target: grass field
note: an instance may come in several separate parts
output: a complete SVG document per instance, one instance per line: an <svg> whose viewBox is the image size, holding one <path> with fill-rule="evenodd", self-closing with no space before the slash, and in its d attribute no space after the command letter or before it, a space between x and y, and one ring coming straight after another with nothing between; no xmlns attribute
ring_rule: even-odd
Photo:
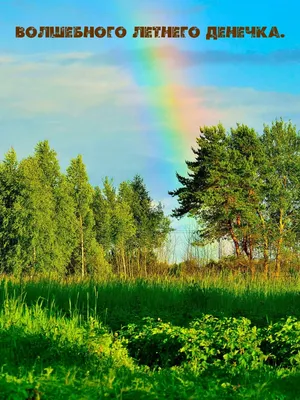
<svg viewBox="0 0 300 400"><path fill-rule="evenodd" d="M296 277L273 280L253 279L227 274L215 275L183 279L146 280L97 282L76 280L61 282L53 279L21 280L2 278L0 285L0 342L1 348L0 399L184 399L300 399L300 279Z"/></svg>

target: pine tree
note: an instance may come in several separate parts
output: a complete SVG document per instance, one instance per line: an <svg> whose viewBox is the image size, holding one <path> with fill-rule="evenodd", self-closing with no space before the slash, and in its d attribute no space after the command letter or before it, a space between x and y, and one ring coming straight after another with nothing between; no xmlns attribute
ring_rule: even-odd
<svg viewBox="0 0 300 400"><path fill-rule="evenodd" d="M93 195L93 201L92 205L94 218L95 222L95 236L97 241L103 248L108 259L111 255L113 246L112 227L112 217L115 201L116 203L116 194L111 182L110 182L108 178L104 178L104 187L102 191L99 186L95 187Z"/></svg>
<svg viewBox="0 0 300 400"><path fill-rule="evenodd" d="M35 157L42 173L42 178L43 184L51 193L53 199L54 205L53 226L55 238L55 242L53 246L53 252L54 256L52 269L54 269L61 274L64 274L69 263L71 255L76 245L76 232L77 226L76 221L74 200L71 194L71 185L67 181L65 177L61 172L59 162L55 151L51 149L48 141L44 141L38 143L35 149Z"/></svg>
<svg viewBox="0 0 300 400"><path fill-rule="evenodd" d="M171 230L170 226L171 224L170 219L164 215L163 208L160 202L156 205L155 205L146 188L144 181L140 175L136 175L130 183L129 181L131 191L127 189L128 204L130 204L135 222L136 229L135 242L135 248L137 256L137 263L139 272L142 263L144 272L147 276L147 265L156 261L155 250L162 246ZM125 193L124 188L123 191Z"/></svg>
<svg viewBox="0 0 300 400"><path fill-rule="evenodd" d="M0 244L0 253L1 271L7 273L13 273L18 276L22 271L23 263L24 261L22 257L22 243L21 239L22 229L21 218L20 220L21 211L18 206L18 202L21 194L22 180L18 168L17 156L15 151L12 147L6 154L4 160L0 165Z"/></svg>
<svg viewBox="0 0 300 400"><path fill-rule="evenodd" d="M200 225L200 243L205 243L228 236L233 240L237 256L245 252L252 267L254 249L263 249L265 272L268 273L270 248L275 251L276 273L280 273L283 250L298 246L299 236L299 226L298 221L300 205L300 145L299 134L291 123L286 124L281 120L272 123L272 126L265 126L263 134L260 138L255 131L244 125L239 125L228 134L222 125L201 128L201 135L197 139L198 149L193 149L195 160L186 162L189 169L188 177L176 175L182 186L169 194L178 197L179 207L173 210L173 216L179 218L187 214L196 218Z"/></svg>
<svg viewBox="0 0 300 400"><path fill-rule="evenodd" d="M206 127L200 128L200 136L196 139L198 147L192 150L195 155L195 161L186 161L189 172L187 178L177 174L177 177L182 186L178 189L169 192L173 197L178 196L179 207L173 210L172 215L177 218L187 215L193 216L199 223L199 236L201 244L206 244L224 237L230 237L234 243L236 255L241 255L241 248L240 239L238 234L240 223L239 214L238 193L239 189L236 187L237 179L232 169L236 161L237 155L231 148L228 136L223 125L219 124L218 126Z"/></svg>
<svg viewBox="0 0 300 400"><path fill-rule="evenodd" d="M45 179L41 168L36 157L28 157L20 162L20 171L22 182L22 190L18 205L22 211L22 248L25 255L26 253L26 264L32 273L47 271L52 268L55 262L56 231L55 226L55 200L50 185Z"/></svg>

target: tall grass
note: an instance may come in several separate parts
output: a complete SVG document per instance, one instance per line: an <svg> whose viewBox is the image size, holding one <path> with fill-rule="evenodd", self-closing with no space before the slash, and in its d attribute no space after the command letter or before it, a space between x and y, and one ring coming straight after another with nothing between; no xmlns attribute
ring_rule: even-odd
<svg viewBox="0 0 300 400"><path fill-rule="evenodd" d="M213 274L184 278L155 278L130 280L120 279L97 281L73 279L63 280L41 278L32 280L28 279L19 280L2 277L0 283L0 305L4 303L6 296L24 296L24 301L29 305L36 303L37 299L42 299L44 308L54 307L69 317L78 312L84 318L88 320L90 316L99 318L113 330L119 329L124 325L138 320L146 316L163 319L176 324L185 325L192 319L207 313L219 316L243 316L248 318L256 324L261 325L288 315L300 317L300 278L283 277L277 280L270 279L266 280L259 276L254 278L226 273Z"/></svg>
<svg viewBox="0 0 300 400"><path fill-rule="evenodd" d="M207 373L200 374L189 365L150 370L147 366L140 366L135 359L130 357L120 335L112 332L133 322L141 322L143 317L152 317L162 322L170 322L174 325L187 326L191 320L206 314L223 317L242 316L248 317L255 325L266 325L273 320L290 315L300 316L299 279L285 279L265 281L258 276L254 279L230 274L211 274L187 278L128 280L92 281L76 279L63 280L42 278L30 279L18 279L2 277L0 281L0 352L2 367L0 371L0 400L95 399L109 398L114 399L222 399L228 398L275 399L297 399L299 376L299 370L266 366L256 371L239 371L237 376L235 369L226 370L212 369ZM156 343L158 333L147 328L147 341ZM179 328L174 328L173 333L180 332ZM222 334L227 336L226 328Z"/></svg>

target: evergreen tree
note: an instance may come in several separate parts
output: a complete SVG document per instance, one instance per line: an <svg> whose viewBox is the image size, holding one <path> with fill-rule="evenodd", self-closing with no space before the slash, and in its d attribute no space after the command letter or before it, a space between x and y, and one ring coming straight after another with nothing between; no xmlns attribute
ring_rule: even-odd
<svg viewBox="0 0 300 400"><path fill-rule="evenodd" d="M20 198L22 183L18 167L17 155L13 148L6 153L4 160L0 165L0 255L1 271L7 273L13 273L17 275L21 273L23 264L21 234L22 236L22 226L20 218L21 211L18 206L19 197Z"/></svg>
<svg viewBox="0 0 300 400"><path fill-rule="evenodd" d="M101 189L98 185L95 189L94 187L93 202L92 206L95 224L95 236L98 243L102 245L102 246L108 259L112 249L112 245L111 218L112 214L110 205Z"/></svg>
<svg viewBox="0 0 300 400"><path fill-rule="evenodd" d="M101 191L100 187L96 187L94 191L93 200L93 211L95 223L95 233L97 241L103 248L108 258L112 258L113 248L114 244L113 233L113 224L112 220L116 202L117 198L116 190L113 185L113 182L106 177L103 181L103 188Z"/></svg>
<svg viewBox="0 0 300 400"><path fill-rule="evenodd" d="M297 220L299 215L300 155L300 146L299 135L292 123L286 124L281 120L273 123L271 127L265 126L263 134L260 138L255 131L244 125L239 125L227 135L222 125L201 128L201 133L197 141L198 146L196 150L192 149L196 157L194 161L186 161L189 170L188 177L176 175L182 187L169 193L173 196L178 197L179 207L173 210L173 216L179 218L187 214L196 217L201 227L199 231L201 244L228 236L233 240L237 256L244 252L252 264L254 248L263 249L265 269L268 273L269 259L269 249L274 248L276 256L276 270L279 275L283 249L298 245L299 231Z"/></svg>
<svg viewBox="0 0 300 400"><path fill-rule="evenodd" d="M264 246L264 250L267 251L266 244L267 246L265 227L262 219L264 199L263 182L261 175L261 166L264 164L263 151L259 137L256 131L245 125L238 124L236 129L232 128L229 137L230 147L233 153L231 173L235 179L232 183L232 189L235 194L236 202L237 216L239 223L239 236L242 249L249 260L253 272L254 272L252 260L254 255L254 248ZM267 252L265 252L265 262L268 262Z"/></svg>
<svg viewBox="0 0 300 400"><path fill-rule="evenodd" d="M164 215L163 208L160 202L156 205L155 205L148 192L145 184L141 176L136 175L130 183L131 192L127 190L128 196L128 201L132 210L136 228L136 233L134 241L137 258L137 262L139 273L143 263L143 268L146 275L147 273L147 264L155 262L155 250L162 246L171 230L170 226L171 224L170 219Z"/></svg>
<svg viewBox="0 0 300 400"><path fill-rule="evenodd" d="M177 174L177 178L182 185L179 189L169 192L173 197L178 196L179 207L173 210L172 216L180 218L186 214L195 217L198 222L200 227L199 232L200 241L203 245L227 236L233 240L237 257L241 254L241 247L238 232L240 225L238 193L237 182L237 178L232 169L237 159L237 153L233 151L230 147L229 139L223 126L220 123L218 126L206 127L200 128L200 136L196 139L198 147L192 150L195 155L195 161L186 161L189 172L187 178Z"/></svg>
<svg viewBox="0 0 300 400"><path fill-rule="evenodd" d="M109 266L105 259L103 248L97 243L94 228L95 224L93 212L93 189L89 182L87 172L81 156L80 155L73 159L72 158L70 165L67 170L67 174L68 182L70 183L72 196L75 204L75 212L77 223L77 244L71 258L70 267L71 272L76 272L80 269L82 278L87 274L85 273L94 274L109 273Z"/></svg>
<svg viewBox="0 0 300 400"><path fill-rule="evenodd" d="M55 219L55 200L50 185L44 178L43 172L36 157L29 157L20 162L20 171L22 182L22 191L18 205L22 211L22 241L23 251L26 256L26 265L33 273L37 272L48 271L55 263L56 232Z"/></svg>
<svg viewBox="0 0 300 400"><path fill-rule="evenodd" d="M53 226L55 238L55 242L53 248L53 252L54 256L52 269L54 269L62 274L65 272L71 256L76 245L76 232L77 226L76 221L74 200L71 194L71 185L67 181L65 177L61 172L59 163L56 152L50 148L49 141L44 141L38 143L35 149L35 157L42 173L42 180L44 187L50 189L54 204Z"/></svg>

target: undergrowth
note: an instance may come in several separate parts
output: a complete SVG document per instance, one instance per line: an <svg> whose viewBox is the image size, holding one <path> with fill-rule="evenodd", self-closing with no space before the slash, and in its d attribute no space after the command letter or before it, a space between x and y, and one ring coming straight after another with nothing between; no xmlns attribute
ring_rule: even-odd
<svg viewBox="0 0 300 400"><path fill-rule="evenodd" d="M40 298L36 301L26 302L26 294L10 296L7 289L0 312L0 341L1 345L0 398L13 400L46 399L183 399L230 399L234 398L269 399L297 399L300 374L300 321L294 317L288 317L260 328L244 317L218 317L204 313L184 326L159 318L139 318L137 322L127 324L120 329L114 330L106 324L103 317L91 309L83 314L70 304L69 312L65 313L55 302Z"/></svg>

